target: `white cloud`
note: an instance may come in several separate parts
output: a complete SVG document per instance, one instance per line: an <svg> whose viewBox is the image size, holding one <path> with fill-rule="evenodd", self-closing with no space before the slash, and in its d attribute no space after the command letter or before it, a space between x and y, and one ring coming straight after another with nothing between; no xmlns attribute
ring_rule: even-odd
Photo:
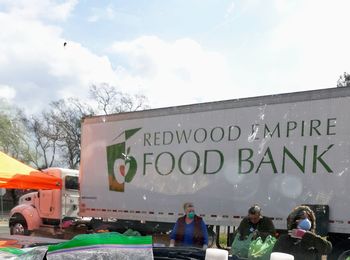
<svg viewBox="0 0 350 260"><path fill-rule="evenodd" d="M108 6L106 9L106 13L108 18L112 20L114 19L116 15L116 11L111 7L113 6Z"/></svg>
<svg viewBox="0 0 350 260"><path fill-rule="evenodd" d="M0 3L4 5L8 13L13 14L19 17L29 18L33 19L34 18L43 18L51 20L65 20L73 10L79 0L54 1L56 0L15 0L17 1L9 0L0 0Z"/></svg>
<svg viewBox="0 0 350 260"><path fill-rule="evenodd" d="M87 20L87 21L92 23L96 22L101 18L96 14L92 14L94 15L89 16Z"/></svg>
<svg viewBox="0 0 350 260"><path fill-rule="evenodd" d="M8 100L12 100L16 95L16 93L15 89L7 85L0 85L0 98L4 98Z"/></svg>
<svg viewBox="0 0 350 260"><path fill-rule="evenodd" d="M228 7L226 11L225 17L226 19L230 16L231 16L233 12L235 9L235 3L233 0Z"/></svg>
<svg viewBox="0 0 350 260"><path fill-rule="evenodd" d="M180 39L173 42L166 42L159 38L154 36L144 36L129 42L116 42L112 48L113 52L126 61L124 65L118 68L119 85L134 91L144 91L151 102L151 107L156 107L185 104L203 101L210 101L231 98L226 94L235 87L231 78L229 69L225 57L217 52L211 52L202 48L200 44L191 39Z"/></svg>
<svg viewBox="0 0 350 260"><path fill-rule="evenodd" d="M350 42L350 38L347 33L350 22L350 17L347 12L350 8L350 2L346 0L327 1L305 0L299 2L293 7L286 4L285 1L278 1L280 10L285 10L284 15L280 17L281 21L277 27L271 32L269 40L266 45L262 46L260 55L264 58L265 78L272 85L290 89L294 91L309 89L324 88L335 87L340 74L346 71L350 71L350 54L349 50Z"/></svg>
<svg viewBox="0 0 350 260"><path fill-rule="evenodd" d="M225 56L219 52L208 51L198 42L190 38L167 41L155 36L144 36L128 41L115 42L111 50L114 56L110 59L106 56L96 55L79 43L64 38L62 28L50 25L39 20L49 16L53 19L66 19L77 2L71 1L34 0L29 3L25 0L14 1L0 0L9 13L0 13L0 71L1 97L6 96L33 110L38 110L51 101L59 98L75 96L84 99L91 84L108 83L117 87L122 91L130 93L142 93L147 96L152 107L157 107L226 99L249 96L276 93L276 87L283 92L336 86L338 76L345 71L350 72L350 38L347 33L347 26L350 22L350 16L346 13L350 8L350 3L346 0L338 0L331 3L326 1L304 0L291 5L287 0L273 0L280 24L269 32L259 32L252 43ZM118 11L112 5L96 10L95 17L90 17L94 22L100 19L112 19L125 22L138 23L137 17ZM232 1L227 10L227 14L242 13L250 8L254 11L262 3L255 0L250 0L243 3ZM231 70L226 57L231 57ZM66 47L62 47L64 42L68 43ZM271 21L269 29L274 25Z"/></svg>
<svg viewBox="0 0 350 260"><path fill-rule="evenodd" d="M166 42L159 38L149 36L141 37L129 42L118 42L113 45L113 52L119 57L123 57L126 63L118 63L114 71L108 56L98 56L79 43L63 38L63 32L60 27L44 24L37 19L12 13L0 13L0 24L7 24L0 35L0 84L6 84L17 90L13 98L21 107L30 108L30 112L37 112L53 100L69 97L78 97L84 100L88 94L88 89L92 84L107 83L117 87L122 91L132 94L145 94L150 101L151 107L155 107L184 104L202 101L228 99L227 90L232 91L233 85L225 57L219 53L205 50L196 41L189 39L182 39L172 42ZM68 42L66 46L62 46L64 42Z"/></svg>
<svg viewBox="0 0 350 260"><path fill-rule="evenodd" d="M277 11L280 15L287 15L285 14L291 11L296 7L297 3L297 1L283 0L274 0L274 6Z"/></svg>
<svg viewBox="0 0 350 260"><path fill-rule="evenodd" d="M59 27L46 25L37 20L24 18L13 14L8 14L0 13L0 24L5 24L9 26L2 26L2 31L0 35L0 84L6 84L17 90L15 100L19 101L19 106L30 107L32 111L38 111L48 104L52 100L72 96L84 98L88 93L88 88L93 84L97 84L104 82L115 85L116 80L116 76L107 57L103 57L96 55L81 45L72 41L68 41L62 37L62 31ZM63 45L64 41L68 43L65 48Z"/></svg>
<svg viewBox="0 0 350 260"><path fill-rule="evenodd" d="M101 8L97 8L95 7L90 10L92 14L87 18L87 21L93 23L101 21L117 21L118 23L125 24L135 24L139 23L140 19L139 17L133 14L124 12L119 10L111 4Z"/></svg>

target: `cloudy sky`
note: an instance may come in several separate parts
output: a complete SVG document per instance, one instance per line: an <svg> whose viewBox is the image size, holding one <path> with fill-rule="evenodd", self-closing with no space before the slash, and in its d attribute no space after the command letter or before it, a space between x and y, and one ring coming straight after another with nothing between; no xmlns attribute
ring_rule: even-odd
<svg viewBox="0 0 350 260"><path fill-rule="evenodd" d="M86 98L91 84L108 83L129 94L145 94L152 108L218 100L335 87L339 76L345 71L350 72L350 36L348 30L350 23L350 1L346 0L186 0L110 0L0 0L0 96L21 107L35 111L44 107L52 100L69 97Z"/></svg>

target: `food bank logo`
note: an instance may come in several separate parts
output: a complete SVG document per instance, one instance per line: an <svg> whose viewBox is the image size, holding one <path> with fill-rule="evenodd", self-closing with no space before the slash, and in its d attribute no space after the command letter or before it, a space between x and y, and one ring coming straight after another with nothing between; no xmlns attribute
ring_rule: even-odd
<svg viewBox="0 0 350 260"><path fill-rule="evenodd" d="M142 128L137 128L133 129L130 129L123 132L115 138L114 137L113 141L117 139L123 135L124 139L121 143L114 144L107 147L107 158L108 170L109 190L114 191L120 192L124 192L125 187L125 183L131 182L135 175L137 170L137 163L135 159L131 154L131 148L126 146L126 141Z"/></svg>

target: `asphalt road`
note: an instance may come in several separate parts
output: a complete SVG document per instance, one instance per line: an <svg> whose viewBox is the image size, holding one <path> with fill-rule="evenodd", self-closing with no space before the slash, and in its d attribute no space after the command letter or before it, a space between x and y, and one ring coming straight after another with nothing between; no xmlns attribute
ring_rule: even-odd
<svg viewBox="0 0 350 260"><path fill-rule="evenodd" d="M47 232L40 232L32 233L31 236L11 236L9 231L8 222L0 221L0 241L13 240L17 240L20 246L24 246L37 243L43 243L47 242L58 243L64 241ZM154 244L167 246L169 243L169 235L156 235L154 236L153 237L153 242ZM70 239L80 232L75 233L77 234L70 234L66 236L63 237L63 239Z"/></svg>
<svg viewBox="0 0 350 260"><path fill-rule="evenodd" d="M17 247L21 248L22 247L26 247L32 245L38 245L44 243L58 243L63 242L66 240L58 239L57 239L52 236L51 237L47 236L40 236L40 234L33 234L30 236L28 236L10 235L8 224L7 222L0 222L0 242L5 246Z"/></svg>

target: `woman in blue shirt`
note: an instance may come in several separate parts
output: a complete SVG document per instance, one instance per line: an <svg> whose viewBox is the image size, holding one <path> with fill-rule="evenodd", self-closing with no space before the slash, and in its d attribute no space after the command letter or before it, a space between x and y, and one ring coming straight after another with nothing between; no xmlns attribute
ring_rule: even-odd
<svg viewBox="0 0 350 260"><path fill-rule="evenodd" d="M196 215L195 214L193 203L187 202L184 205L185 216L179 218L175 224L170 236L170 246L182 246L201 247L204 249L206 249L208 245L208 235L207 228L202 218Z"/></svg>

